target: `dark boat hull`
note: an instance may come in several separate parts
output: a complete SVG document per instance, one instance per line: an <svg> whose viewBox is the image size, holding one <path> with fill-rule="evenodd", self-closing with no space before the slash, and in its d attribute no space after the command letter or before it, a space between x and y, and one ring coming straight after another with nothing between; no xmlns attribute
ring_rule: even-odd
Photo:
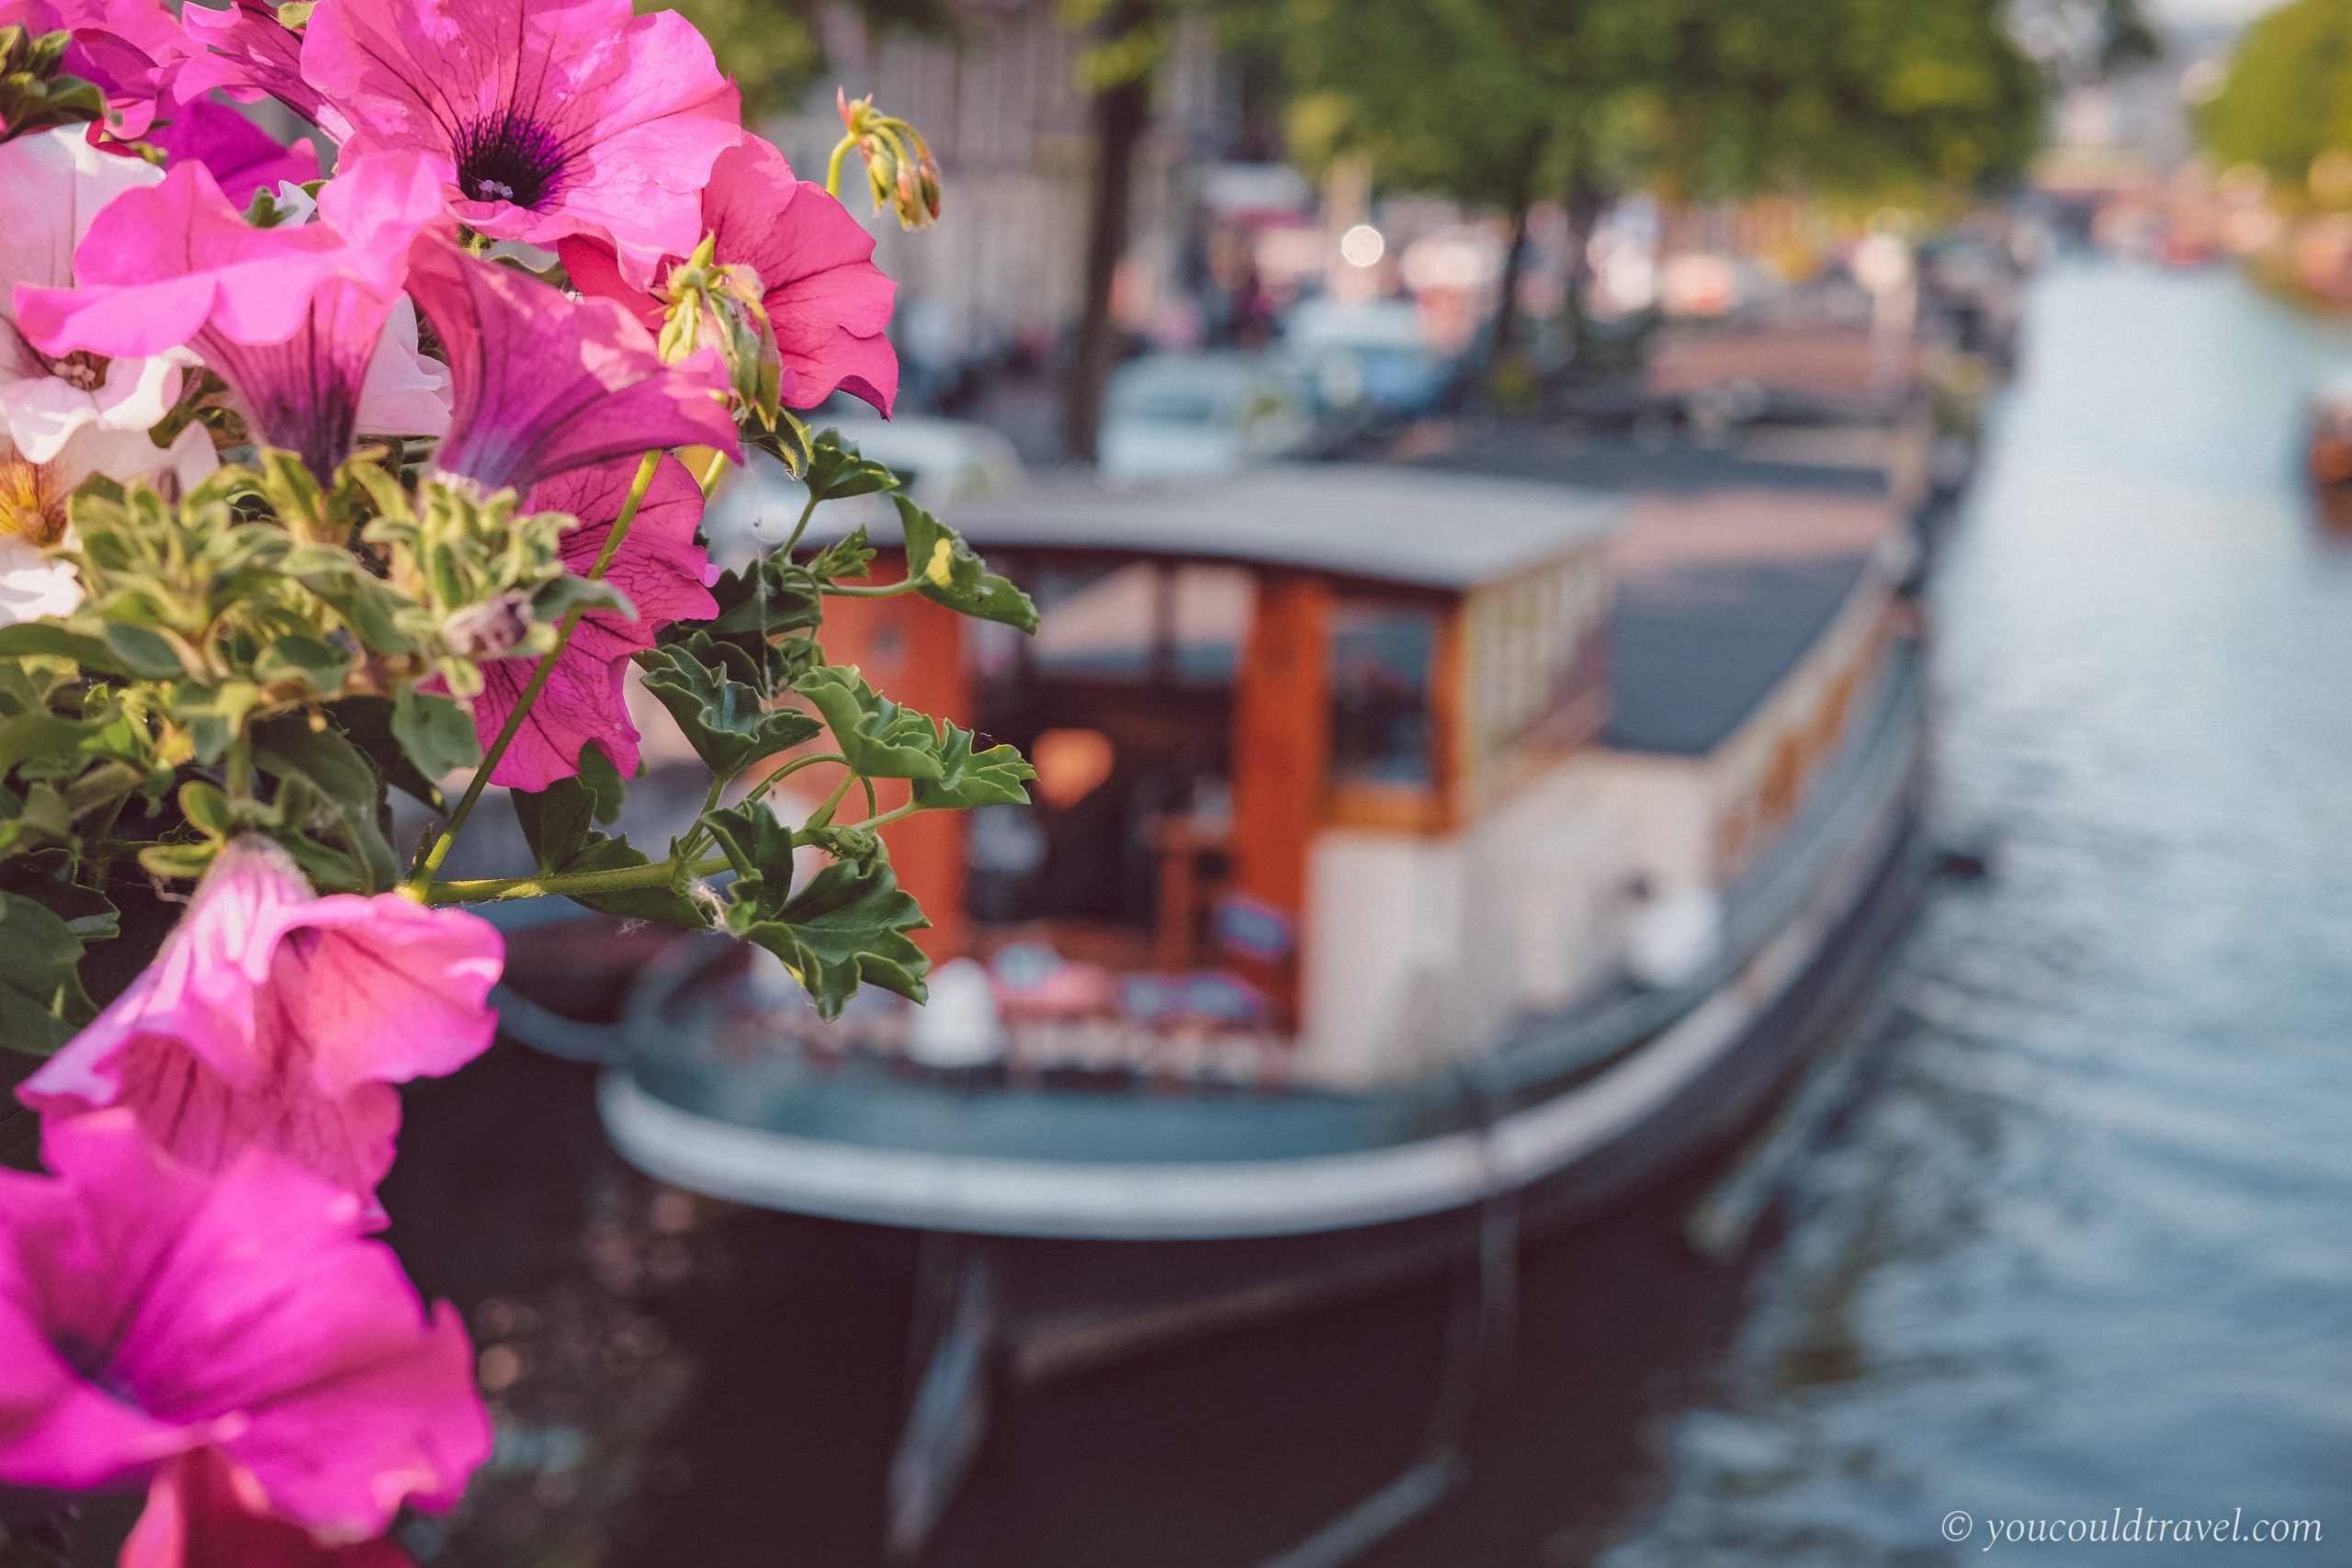
<svg viewBox="0 0 2352 1568"><path fill-rule="evenodd" d="M1916 781L1899 829L1868 889L1819 949L1817 957L1706 1071L1688 1080L1660 1111L1634 1130L1521 1188L1502 1191L1484 1204L1378 1225L1306 1235L1181 1242L1089 1241L1015 1237L965 1238L992 1279L996 1336L1017 1382L1040 1382L1175 1340L1451 1265L1474 1254L1499 1224L1512 1237L1570 1226L1618 1208L1660 1184L1725 1162L1772 1115L1811 1065L1860 1017L1913 914L1931 861L1922 838Z"/></svg>
<svg viewBox="0 0 2352 1568"><path fill-rule="evenodd" d="M1148 1347L1444 1265L1498 1235L1565 1225L1622 1203L1648 1185L1721 1156L1767 1116L1867 999L1914 908L1929 864L1921 825L1928 775L1927 726L1917 660L1906 658L1875 734L1859 746L1850 775L1813 834L1821 846L1785 919L1702 997L1593 1070L1564 1082L1480 1097L1466 1082L1454 1094L1468 1123L1404 1145L1318 1157L1126 1163L1002 1158L945 1145L893 1147L734 1126L650 1095L628 1068L606 1077L604 1116L622 1154L652 1175L719 1197L952 1236L961 1267L987 1277L990 1337L1021 1381L1045 1380Z"/></svg>

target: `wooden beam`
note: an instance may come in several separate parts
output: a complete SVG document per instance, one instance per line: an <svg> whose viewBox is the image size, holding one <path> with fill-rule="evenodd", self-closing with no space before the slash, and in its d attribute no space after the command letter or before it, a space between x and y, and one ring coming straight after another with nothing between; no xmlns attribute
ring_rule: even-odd
<svg viewBox="0 0 2352 1568"><path fill-rule="evenodd" d="M1282 1021L1296 1024L1300 945L1311 936L1306 930L1308 854L1322 820L1329 742L1329 643L1332 595L1328 582L1310 576L1270 574L1261 580L1253 624L1236 684L1233 739L1233 882L1237 890L1283 914L1296 935L1290 953L1279 962L1238 961L1235 965L1267 990Z"/></svg>

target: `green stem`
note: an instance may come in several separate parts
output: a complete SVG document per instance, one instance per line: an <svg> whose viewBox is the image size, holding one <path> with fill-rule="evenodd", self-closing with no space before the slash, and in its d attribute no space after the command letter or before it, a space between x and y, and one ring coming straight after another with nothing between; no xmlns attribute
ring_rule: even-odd
<svg viewBox="0 0 2352 1568"><path fill-rule="evenodd" d="M495 771L548 681L586 608L576 604L562 620L551 649L540 660L450 818L401 890L413 898L429 902L435 878ZM644 454L621 508L586 578L592 582L602 580L633 524L658 468L661 453L658 449Z"/></svg>
<svg viewBox="0 0 2352 1568"><path fill-rule="evenodd" d="M875 830L912 815L922 808L911 799L899 807L849 826L842 831Z"/></svg>
<svg viewBox="0 0 2352 1568"><path fill-rule="evenodd" d="M832 814L859 775L846 773L836 787L822 805L807 820L803 827L820 828L829 824Z"/></svg>
<svg viewBox="0 0 2352 1568"><path fill-rule="evenodd" d="M241 801L249 800L254 796L254 769L250 734L242 725L229 746L226 757L225 787L230 799Z"/></svg>
<svg viewBox="0 0 2352 1568"><path fill-rule="evenodd" d="M826 173L825 186L828 194L838 199L841 177L846 155L855 144L855 138L844 135L831 151Z"/></svg>
<svg viewBox="0 0 2352 1568"><path fill-rule="evenodd" d="M819 497L812 489L809 496L791 534L779 552L789 561L791 555L806 530L819 503Z"/></svg>
<svg viewBox="0 0 2352 1568"><path fill-rule="evenodd" d="M806 767L821 762L835 762L847 766L847 758L839 752L820 752L789 761L779 767L745 795L744 802L755 801L786 778Z"/></svg>
<svg viewBox="0 0 2352 1568"><path fill-rule="evenodd" d="M433 905L460 904L554 896L610 893L667 886L680 871L679 863L673 858L638 866L531 877L438 882L424 889L422 901ZM711 875L729 869L730 863L722 856L687 863L682 870L689 878Z"/></svg>
<svg viewBox="0 0 2352 1568"><path fill-rule="evenodd" d="M827 583L821 591L829 596L876 599L899 596L920 590L925 579L916 573L888 585L865 587Z"/></svg>

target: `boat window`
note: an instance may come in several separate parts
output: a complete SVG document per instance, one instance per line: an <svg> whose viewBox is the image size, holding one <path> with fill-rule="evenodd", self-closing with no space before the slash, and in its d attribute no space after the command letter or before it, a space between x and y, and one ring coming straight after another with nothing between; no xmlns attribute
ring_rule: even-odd
<svg viewBox="0 0 2352 1568"><path fill-rule="evenodd" d="M1433 610L1394 604L1341 603L1334 610L1330 646L1330 775L1334 783L1426 786L1433 783L1430 686L1438 634L1438 615Z"/></svg>
<svg viewBox="0 0 2352 1568"><path fill-rule="evenodd" d="M1100 679L1139 680L1149 674L1160 610L1160 568L1148 561L1120 566L1090 568L1056 565L1038 573L1033 592L1040 612L1040 625L1030 647L1035 668L1048 674Z"/></svg>
<svg viewBox="0 0 2352 1568"><path fill-rule="evenodd" d="M1255 583L1250 572L1237 568L1189 565L1178 567L1174 574L1171 636L1174 672L1179 680L1193 683L1229 685L1233 682L1255 610Z"/></svg>

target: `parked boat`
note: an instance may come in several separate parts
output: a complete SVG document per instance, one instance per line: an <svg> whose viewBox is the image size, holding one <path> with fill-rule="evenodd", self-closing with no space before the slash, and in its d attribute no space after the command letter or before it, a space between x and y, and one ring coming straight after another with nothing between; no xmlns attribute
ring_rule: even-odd
<svg viewBox="0 0 2352 1568"><path fill-rule="evenodd" d="M657 963L635 998L628 1061L606 1077L601 1104L617 1148L650 1174L705 1193L783 1210L986 1239L989 1338L1030 1378L1424 1266L1474 1246L1501 1203L1531 1225L1583 1215L1728 1142L1764 1111L1868 986L1917 886L1925 748L1916 612L1898 592L1909 537L1895 509L1794 493L1778 502L1797 540L1705 495L1644 497L1394 468L1288 468L1198 489L1122 495L1072 483L962 510L958 525L1044 608L1035 641L961 638L920 599L862 600L828 626L829 645L914 704L1019 744L1040 763L1039 807L912 818L892 838L895 864L933 913L938 998L926 1014L879 1000L826 1025L738 946L689 942Z"/></svg>
<svg viewBox="0 0 2352 1568"><path fill-rule="evenodd" d="M2310 398L2306 440L2306 466L2321 520L2333 528L2352 528L2352 381L2338 380L2321 387Z"/></svg>

